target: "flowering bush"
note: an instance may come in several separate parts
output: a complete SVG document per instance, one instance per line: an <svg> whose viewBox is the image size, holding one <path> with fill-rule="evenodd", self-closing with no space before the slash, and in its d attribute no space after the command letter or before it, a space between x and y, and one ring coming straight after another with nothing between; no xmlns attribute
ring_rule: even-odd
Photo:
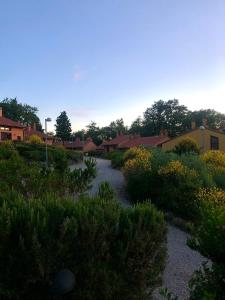
<svg viewBox="0 0 225 300"><path fill-rule="evenodd" d="M191 282L191 299L195 300L212 299L218 299L222 300L225 299L225 257L224 253L225 245L225 191L215 188L210 189L202 189L198 192L197 197L199 201L199 207L201 218L201 222L200 224L193 233L193 237L191 241L189 241L189 245L196 250L200 251L202 255L212 260L212 268L208 269L205 265L202 270L197 271ZM206 294L211 295L211 298L205 298Z"/></svg>
<svg viewBox="0 0 225 300"><path fill-rule="evenodd" d="M42 139L37 135L33 134L35 135L31 135L28 140L29 142L30 143L35 144L39 144L43 143Z"/></svg>
<svg viewBox="0 0 225 300"><path fill-rule="evenodd" d="M130 196L132 201L143 200L149 197L149 176L151 168L151 153L143 148L132 148L124 153L124 158L125 164L124 162L123 172L127 181L127 190Z"/></svg>
<svg viewBox="0 0 225 300"><path fill-rule="evenodd" d="M215 183L218 187L224 189L225 191L225 153L220 151L207 151L207 152L201 155L201 159L206 163L209 169L210 174L211 173Z"/></svg>
<svg viewBox="0 0 225 300"><path fill-rule="evenodd" d="M166 166L161 167L158 172L161 189L157 199L155 199L156 203L162 208L170 210L176 214L184 218L189 219L196 219L198 215L198 203L195 194L198 190L201 187L202 183L196 171L185 166L178 160L170 161Z"/></svg>
<svg viewBox="0 0 225 300"><path fill-rule="evenodd" d="M195 140L189 137L185 137L187 138L183 138L175 147L173 151L178 154L181 155L181 154L194 153L198 154L200 153L200 149L198 145Z"/></svg>

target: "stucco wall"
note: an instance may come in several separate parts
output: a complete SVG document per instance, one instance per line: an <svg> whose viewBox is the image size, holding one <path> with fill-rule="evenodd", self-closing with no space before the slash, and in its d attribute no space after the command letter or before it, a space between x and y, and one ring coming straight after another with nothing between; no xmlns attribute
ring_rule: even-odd
<svg viewBox="0 0 225 300"><path fill-rule="evenodd" d="M197 129L192 131L175 138L163 144L162 145L162 149L166 151L172 150L179 142L185 138L189 137L196 141L196 142L199 146L202 152L209 150L211 150L210 137L210 136L214 136L219 138L219 150L224 151L225 153L225 134L215 131L208 129L203 130L199 129Z"/></svg>

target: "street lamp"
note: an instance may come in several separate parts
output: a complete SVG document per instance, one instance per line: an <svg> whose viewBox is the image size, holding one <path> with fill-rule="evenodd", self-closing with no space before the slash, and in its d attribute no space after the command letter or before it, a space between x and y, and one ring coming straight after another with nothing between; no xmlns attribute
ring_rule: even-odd
<svg viewBox="0 0 225 300"><path fill-rule="evenodd" d="M47 122L51 122L52 121L51 118L49 118L49 117L45 119L45 137L46 151L46 170L48 167L48 155L47 140Z"/></svg>

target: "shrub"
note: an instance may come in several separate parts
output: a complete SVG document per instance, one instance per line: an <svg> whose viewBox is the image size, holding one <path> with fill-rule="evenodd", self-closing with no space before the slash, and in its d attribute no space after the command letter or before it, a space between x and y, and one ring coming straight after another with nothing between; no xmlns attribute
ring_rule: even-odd
<svg viewBox="0 0 225 300"><path fill-rule="evenodd" d="M83 160L83 153L82 151L70 150L66 150L67 158L72 161L75 162L79 162Z"/></svg>
<svg viewBox="0 0 225 300"><path fill-rule="evenodd" d="M28 142L32 144L42 144L43 142L41 138L37 135L33 134L35 135L31 135L28 139Z"/></svg>
<svg viewBox="0 0 225 300"><path fill-rule="evenodd" d="M201 155L201 159L207 164L209 171L212 175L214 181L217 186L217 187L221 188L225 190L225 153L220 151L209 151Z"/></svg>
<svg viewBox="0 0 225 300"><path fill-rule="evenodd" d="M7 159L13 156L17 155L17 152L12 142L10 141L2 141L0 144L0 160L3 159Z"/></svg>
<svg viewBox="0 0 225 300"><path fill-rule="evenodd" d="M120 168L118 169L122 168L123 164L123 156L124 156L123 152L112 152L111 156L110 160L111 158L111 166L114 168Z"/></svg>
<svg viewBox="0 0 225 300"><path fill-rule="evenodd" d="M200 149L198 145L195 140L189 137L185 137L187 138L184 138L177 144L173 150L176 153L180 155L183 154L194 153L198 154L200 153Z"/></svg>
<svg viewBox="0 0 225 300"><path fill-rule="evenodd" d="M85 161L86 168L82 169L75 169L71 171L67 168L65 172L61 172L58 168L53 168L46 170L42 164L38 163L28 163L18 156L14 156L7 160L0 160L0 178L1 186L0 195L2 197L15 191L20 194L21 194L26 198L35 197L39 197L48 192L60 196L70 195L74 197L87 190L96 174L95 161L89 160Z"/></svg>
<svg viewBox="0 0 225 300"><path fill-rule="evenodd" d="M28 201L16 196L13 202L5 200L0 204L0 238L1 242L0 251L0 299L52 299L48 292L52 280L52 276L61 269L68 268L74 273L76 280L76 285L70 299L103 299L111 300L115 299L128 300L147 299L147 287L150 294L158 282L164 265L166 226L162 215L150 203L140 204L132 208L123 208L117 201L98 198L94 199L84 197L76 202L69 199L58 199L50 196L39 199L32 199Z"/></svg>
<svg viewBox="0 0 225 300"><path fill-rule="evenodd" d="M192 296L191 299L201 299L199 300L208 299L225 299L224 289L225 291L225 258L224 254L225 244L225 192L216 188L211 189L201 189L197 195L200 204L201 222L200 224L193 233L193 238L189 241L189 245L193 248L199 251L203 255L212 260L213 264L211 270L206 266L197 272L191 282L191 292ZM209 294L213 298L206 298L204 297Z"/></svg>
<svg viewBox="0 0 225 300"><path fill-rule="evenodd" d="M158 173L160 177L161 186L161 190L158 201L159 201L158 205L162 207L172 211L177 215L182 217L186 219L194 219L198 218L198 202L196 199L196 193L202 185L201 180L200 180L196 171L185 166L179 161L175 160L170 162L165 166L159 169Z"/></svg>

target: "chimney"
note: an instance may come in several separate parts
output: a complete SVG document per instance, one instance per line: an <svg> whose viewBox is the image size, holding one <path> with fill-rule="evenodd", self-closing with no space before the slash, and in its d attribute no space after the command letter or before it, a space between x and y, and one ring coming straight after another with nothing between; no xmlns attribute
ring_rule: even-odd
<svg viewBox="0 0 225 300"><path fill-rule="evenodd" d="M1 106L0 109L0 117L3 117L3 110Z"/></svg>
<svg viewBox="0 0 225 300"><path fill-rule="evenodd" d="M191 128L192 130L196 129L196 123L197 122L193 121L191 123Z"/></svg>

